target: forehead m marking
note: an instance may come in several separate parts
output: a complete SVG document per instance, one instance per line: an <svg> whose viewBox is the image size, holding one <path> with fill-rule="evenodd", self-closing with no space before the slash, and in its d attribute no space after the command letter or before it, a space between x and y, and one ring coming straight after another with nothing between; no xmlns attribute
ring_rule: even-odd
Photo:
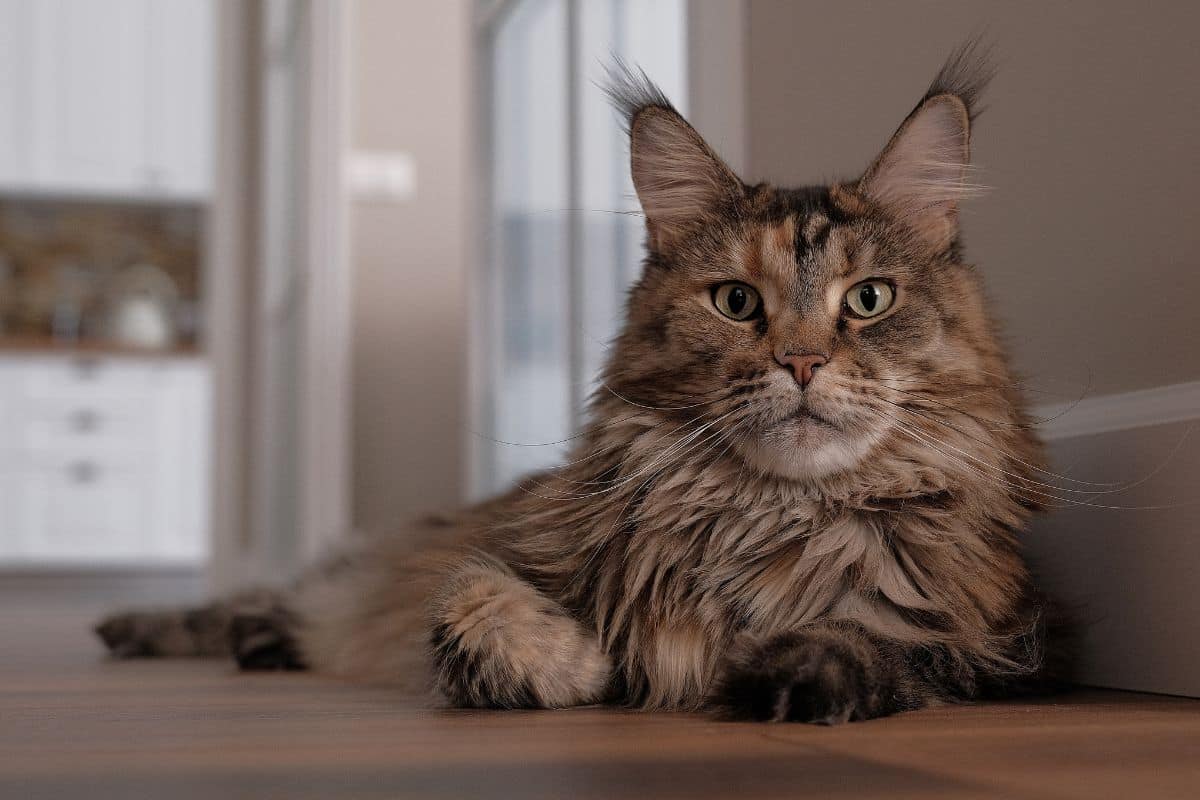
<svg viewBox="0 0 1200 800"><path fill-rule="evenodd" d="M803 238L806 248L819 248L824 244L825 238L829 233L831 222L828 217L819 212L813 212L806 220L802 229Z"/></svg>
<svg viewBox="0 0 1200 800"><path fill-rule="evenodd" d="M759 248L759 260L764 276L775 282L779 287L785 289L791 286L795 280L797 264L797 255L795 247L796 228L795 217L789 216L777 225L764 227L760 237Z"/></svg>
<svg viewBox="0 0 1200 800"><path fill-rule="evenodd" d="M868 241L864 241L858 232L847 226L830 224L821 229L819 246L813 247L801 261L801 281L808 285L844 278L871 261L874 252Z"/></svg>

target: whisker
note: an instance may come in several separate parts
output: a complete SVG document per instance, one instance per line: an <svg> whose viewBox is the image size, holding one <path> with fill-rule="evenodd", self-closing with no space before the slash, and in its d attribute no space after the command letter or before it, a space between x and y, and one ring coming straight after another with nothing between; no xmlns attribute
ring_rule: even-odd
<svg viewBox="0 0 1200 800"><path fill-rule="evenodd" d="M965 410L930 397L895 387L889 385L888 389L910 397L921 402L931 403L971 418L978 422L1000 426L990 430L1001 430L1005 428L1026 430L1033 429L1059 418L1073 410L1085 398L1081 396L1060 412L1044 419L1036 420L1029 424L1013 423L982 417Z"/></svg>
<svg viewBox="0 0 1200 800"><path fill-rule="evenodd" d="M727 438L732 439L735 434L740 432L743 426L748 423L748 420L743 420L719 433L714 443L707 448L703 453L706 454L719 445L723 438ZM662 467L635 491L633 497L635 497L652 481L660 475L671 465L667 464ZM626 506L619 515L613 526L610 528L609 535L619 526L620 521L628 507L629 503Z"/></svg>
<svg viewBox="0 0 1200 800"><path fill-rule="evenodd" d="M578 480L567 477L563 474L555 474L555 480L576 485L603 485L615 482L619 479L605 480L594 479L584 480ZM593 455L565 463L563 467L570 466L587 461L591 458L606 452L611 452L618 449L628 448L630 443L623 440L597 451ZM702 422L704 418L699 416L690 419L666 432L659 437L658 441L665 441L673 434L695 424Z"/></svg>
<svg viewBox="0 0 1200 800"><path fill-rule="evenodd" d="M472 429L467 429L471 434L492 443L513 447L549 447L564 444L585 437L594 432L597 428L593 427L584 429L578 433L558 440L543 442L513 442L492 437ZM603 429L617 425L640 416L635 412L626 417L605 423L598 428Z"/></svg>
<svg viewBox="0 0 1200 800"><path fill-rule="evenodd" d="M672 464L665 464L649 477L634 490L622 508L615 517L613 523L608 529L605 535L592 545L592 551L577 570L573 574L569 582L573 583L579 578L601 550L601 544L610 539L614 532L620 527L630 507L644 489ZM748 421L744 420L720 433L717 439L719 443L721 436L733 436Z"/></svg>
<svg viewBox="0 0 1200 800"><path fill-rule="evenodd" d="M589 480L574 480L561 475L553 475L555 482L564 482L576 485L618 485L629 480L632 476L627 476L606 480L593 479ZM674 444L666 451L655 457L656 460L670 455L674 449L687 442L693 435L702 433L709 425L703 425L699 429L690 433ZM659 437L658 442L666 441L673 434L697 423L703 423L703 417L697 417L682 424ZM616 447L629 448L629 442L620 442ZM551 490L556 488L543 483L537 483L537 485ZM715 423L724 417L711 421Z"/></svg>
<svg viewBox="0 0 1200 800"><path fill-rule="evenodd" d="M692 405L669 407L670 406L658 407L646 405L634 401L622 395L608 385L607 383L601 382L600 386L622 401L639 408L655 411L673 411L688 410L717 402L723 398L719 397L717 399L698 403ZM721 392L725 395L731 394L734 388L737 388L737 384L730 384L714 391ZM699 396L705 396L712 393L706 393Z"/></svg>
<svg viewBox="0 0 1200 800"><path fill-rule="evenodd" d="M986 467L997 471L1021 481L1027 483L1056 491L1087 495L1104 495L1124 492L1146 482L1163 469L1178 451L1179 446L1186 437L1186 433L1177 443L1175 448L1165 461L1157 468L1147 475L1126 485L1119 485L1115 488L1099 490L1087 490L1064 487L1033 480L988 463L953 445L931 434L925 433L932 440ZM898 406L903 410L912 412L902 406Z"/></svg>
<svg viewBox="0 0 1200 800"><path fill-rule="evenodd" d="M603 485L615 482L619 479L603 480L575 480L558 475L558 480L577 485ZM683 429L694 423L703 419L703 417L695 417L662 436L658 441L665 441L671 434ZM755 404L755 400L751 399L742 402L730 411L735 411L752 409ZM622 441L614 447L627 447L628 443ZM727 418L729 414L724 414L721 418ZM578 459L582 461L587 459Z"/></svg>
<svg viewBox="0 0 1200 800"><path fill-rule="evenodd" d="M1058 376L1049 376L1039 373L1035 373L1024 376L1024 379L1035 379L1064 384L1069 384L1078 386L1082 382L1075 380ZM993 377L1006 379L1011 378L1011 376L993 372L980 368L976 368L976 372ZM1087 364L1088 374L1087 380L1082 383L1089 391L1093 384L1094 374L1090 364Z"/></svg>
<svg viewBox="0 0 1200 800"><path fill-rule="evenodd" d="M1010 490L1014 495L1028 502L1036 502L1029 495L1052 499L1064 505L1057 507L1087 507L1108 510L1164 510L1196 505L1200 502L1160 505L1126 506L1103 504L1066 497L1016 484L1002 477L987 474L975 466L939 448L933 442L956 448L933 437L927 438L920 432L901 421L877 409L872 410L895 423L898 430L910 438L958 464L979 477L994 481L999 485ZM1037 482L1016 475L1023 483L1037 485ZM994 469L998 469L983 462L979 462ZM1059 487L1051 487L1063 492Z"/></svg>
<svg viewBox="0 0 1200 800"><path fill-rule="evenodd" d="M975 436L955 425L931 415L926 414L881 396L876 396L875 398L915 416L950 429L987 447L996 448L995 444ZM1009 459L1023 466L1047 476L1080 485L1107 487L1115 487L1120 486L1121 482L1095 482L1076 479L1050 471L1010 454L1006 454Z"/></svg>
<svg viewBox="0 0 1200 800"><path fill-rule="evenodd" d="M690 432L657 456L648 464L640 467L633 473L615 480L612 486L594 492L574 493L563 492L555 497L549 497L524 489L527 493L550 501L561 500L580 500L608 493L641 477L661 463L668 460L683 448L683 453L694 449L693 442L708 430L741 409L740 405L712 420L706 422L697 429ZM535 485L553 491L555 487L535 482Z"/></svg>
<svg viewBox="0 0 1200 800"><path fill-rule="evenodd" d="M1088 379L1082 391L1077 395L1071 395L1075 398L1068 406L1058 413L1050 417L1040 420L1036 420L1030 425L1025 425L995 421L990 422L1011 427L1024 428L1042 425L1055 420L1075 409L1090 393L1093 385L1094 374L1089 365ZM1000 389L1009 388L1019 390L1023 392L1039 392L1045 394L1055 394L1034 389L1024 385L1024 381L1019 380L1014 383L997 385L993 388ZM937 398L930 398L895 387L888 387L898 392L910 394L915 398L934 403L938 403ZM902 381L919 381L923 380L916 373L898 378L884 378L881 380ZM979 368L975 368L978 373L1011 381L1011 376L1004 375ZM946 406L951 409L982 422L984 419L952 406Z"/></svg>
<svg viewBox="0 0 1200 800"><path fill-rule="evenodd" d="M543 442L516 442L499 439L472 429L467 430L474 436L496 444L514 447L547 447L561 445L587 436L595 431L610 428L640 416L636 411L627 416L590 426L575 434L558 440ZM740 387L740 383L720 387L710 392L703 393L696 397L705 397L715 394L719 396L692 405L675 407L656 407L640 404L627 399L617 393L605 384L601 385L620 399L638 408L654 411L669 411L686 410L714 404L732 395L734 391Z"/></svg>
<svg viewBox="0 0 1200 800"><path fill-rule="evenodd" d="M978 391L966 396L975 396L975 394L1004 389L1009 389L1063 398L1074 398L1078 396L1073 393L1069 394L1030 387L1020 382L1003 384L991 384L967 381L963 381L959 384L962 389L977 389ZM891 382L920 383L925 384L930 383L930 376L923 376L919 377L881 377L876 380ZM940 383L939 386L945 386L945 383ZM938 380L943 380L940 375Z"/></svg>

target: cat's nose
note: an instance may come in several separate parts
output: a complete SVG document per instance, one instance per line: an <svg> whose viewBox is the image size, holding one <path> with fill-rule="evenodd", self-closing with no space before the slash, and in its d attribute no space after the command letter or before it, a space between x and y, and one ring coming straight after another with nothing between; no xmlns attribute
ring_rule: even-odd
<svg viewBox="0 0 1200 800"><path fill-rule="evenodd" d="M811 353L799 354L782 354L776 353L776 360L781 366L790 369L796 381L803 390L810 384L817 369L826 364L828 360L825 356Z"/></svg>

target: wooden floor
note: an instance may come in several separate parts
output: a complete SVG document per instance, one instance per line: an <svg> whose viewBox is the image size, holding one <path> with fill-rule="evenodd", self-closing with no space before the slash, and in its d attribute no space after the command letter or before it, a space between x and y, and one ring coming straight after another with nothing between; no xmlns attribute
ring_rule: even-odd
<svg viewBox="0 0 1200 800"><path fill-rule="evenodd" d="M34 593L0 579L0 798L255 798L560 798L859 797L1200 798L1200 701L1094 690L1049 701L938 709L836 728L718 723L699 715L645 714L596 709L548 712L474 712L421 708L385 690L350 686L303 674L245 675L217 662L108 662L85 628L95 606L112 601L101 594L84 603Z"/></svg>

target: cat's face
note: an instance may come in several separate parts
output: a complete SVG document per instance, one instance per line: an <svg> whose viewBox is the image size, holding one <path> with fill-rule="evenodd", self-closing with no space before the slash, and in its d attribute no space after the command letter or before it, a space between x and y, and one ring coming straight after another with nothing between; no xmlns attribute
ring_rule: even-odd
<svg viewBox="0 0 1200 800"><path fill-rule="evenodd" d="M645 273L631 295L629 320L606 378L624 396L710 425L712 438L760 470L793 479L816 479L853 468L917 414L941 415L935 399L916 412L899 407L908 396L935 397L988 381L988 368L999 353L976 279L957 259L957 202L964 193L970 117L966 99L949 92L930 92L861 179L847 184L791 190L744 185L713 153L691 127L643 86L630 116L634 182L647 217L648 255Z"/></svg>

